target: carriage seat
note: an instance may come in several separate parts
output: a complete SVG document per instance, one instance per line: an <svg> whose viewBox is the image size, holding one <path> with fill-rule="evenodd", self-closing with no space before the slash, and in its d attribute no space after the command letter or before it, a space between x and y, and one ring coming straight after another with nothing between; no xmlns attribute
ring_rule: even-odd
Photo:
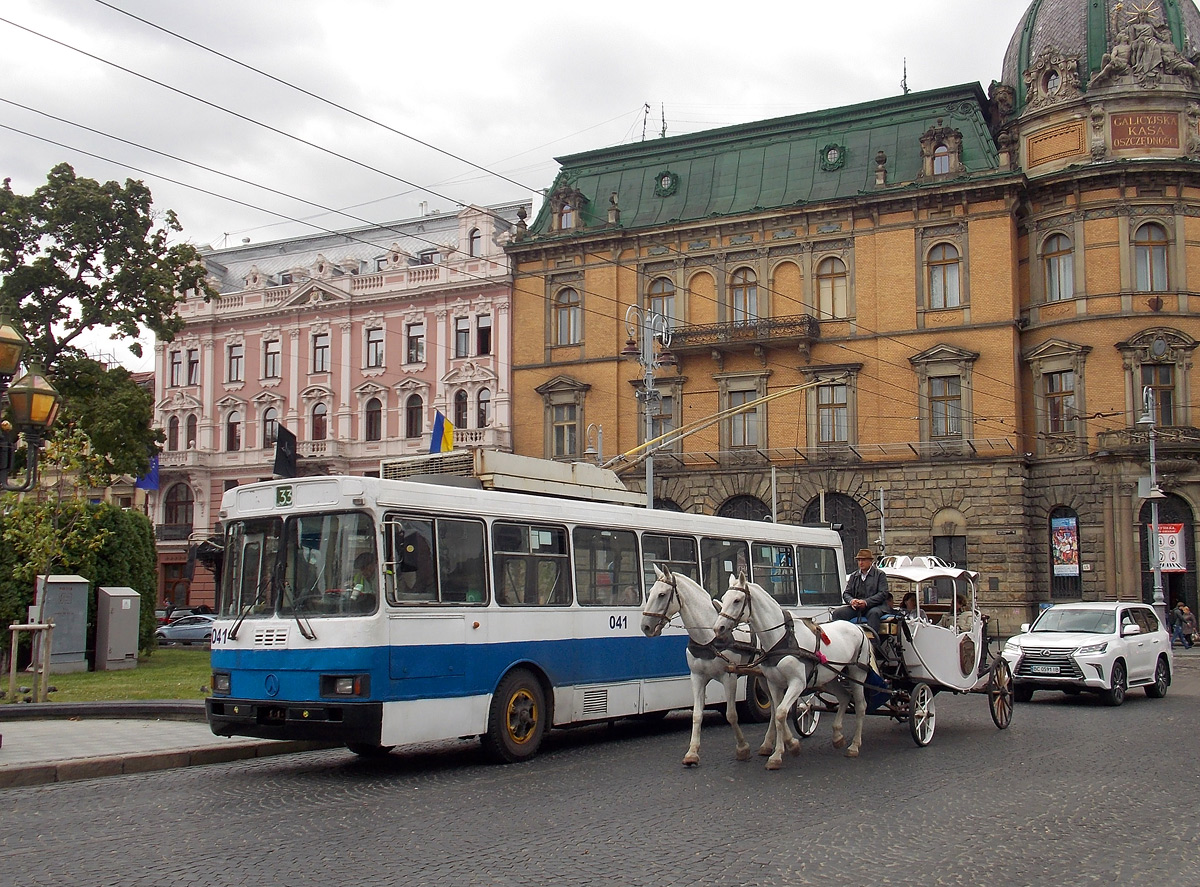
<svg viewBox="0 0 1200 887"><path fill-rule="evenodd" d="M903 617L898 614L883 614L880 620L880 634L884 636L899 635L899 623ZM865 616L855 616L849 621L854 624L865 626L869 624Z"/></svg>

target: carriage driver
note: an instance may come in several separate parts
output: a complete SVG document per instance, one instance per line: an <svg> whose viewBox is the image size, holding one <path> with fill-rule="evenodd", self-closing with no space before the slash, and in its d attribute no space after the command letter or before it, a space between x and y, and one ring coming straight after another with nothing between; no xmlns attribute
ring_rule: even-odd
<svg viewBox="0 0 1200 887"><path fill-rule="evenodd" d="M858 569L849 575L842 595L845 605L834 609L831 614L833 620L849 620L865 616L868 625L879 638L881 617L889 612L887 599L889 595L886 575L874 565L874 555L869 549L863 548L858 551L856 558Z"/></svg>

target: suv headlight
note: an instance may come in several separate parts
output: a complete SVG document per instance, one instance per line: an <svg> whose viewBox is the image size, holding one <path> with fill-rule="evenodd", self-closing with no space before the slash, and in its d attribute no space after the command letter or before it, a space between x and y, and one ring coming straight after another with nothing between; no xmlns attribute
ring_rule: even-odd
<svg viewBox="0 0 1200 887"><path fill-rule="evenodd" d="M1022 646L1018 643L1012 640L1007 640L1004 645L1004 651L1010 653L1019 655L1022 651Z"/></svg>
<svg viewBox="0 0 1200 887"><path fill-rule="evenodd" d="M1099 643L1082 646L1076 651L1078 655L1095 654L1102 654L1107 650L1108 641Z"/></svg>

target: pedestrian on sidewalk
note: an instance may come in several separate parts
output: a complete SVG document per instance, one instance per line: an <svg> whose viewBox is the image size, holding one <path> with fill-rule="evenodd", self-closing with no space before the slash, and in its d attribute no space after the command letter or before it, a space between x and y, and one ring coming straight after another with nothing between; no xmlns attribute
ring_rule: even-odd
<svg viewBox="0 0 1200 887"><path fill-rule="evenodd" d="M1194 644L1196 640L1197 624L1197 620L1195 615L1187 605L1182 605L1182 638L1186 649L1190 649Z"/></svg>

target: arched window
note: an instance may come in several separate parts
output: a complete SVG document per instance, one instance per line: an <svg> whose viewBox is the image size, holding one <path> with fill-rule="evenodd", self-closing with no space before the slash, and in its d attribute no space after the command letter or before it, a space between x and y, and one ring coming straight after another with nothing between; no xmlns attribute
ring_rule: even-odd
<svg viewBox="0 0 1200 887"><path fill-rule="evenodd" d="M730 284L730 298L731 318L734 323L744 324L757 319L758 315L756 275L750 268L740 268L733 272Z"/></svg>
<svg viewBox="0 0 1200 887"><path fill-rule="evenodd" d="M1060 506L1051 510L1049 517L1049 550L1051 599L1081 599L1080 542L1078 515L1072 508Z"/></svg>
<svg viewBox="0 0 1200 887"><path fill-rule="evenodd" d="M571 345L578 344L581 340L581 304L578 292L571 288L565 288L556 295L554 305L555 345Z"/></svg>
<svg viewBox="0 0 1200 887"><path fill-rule="evenodd" d="M168 422L167 441L167 447L169 451L176 451L179 447L179 438L180 424L177 417L171 417Z"/></svg>
<svg viewBox="0 0 1200 887"><path fill-rule="evenodd" d="M848 553L868 546L868 528L866 515L862 507L851 497L838 493L827 493L824 497L824 511L823 516L820 497L811 500L804 511L802 522L806 524L815 524L823 521L827 524L840 524L842 528L838 531L842 540L843 550Z"/></svg>
<svg viewBox="0 0 1200 887"><path fill-rule="evenodd" d="M241 422L240 413L234 411L228 415L226 423L226 450L232 452L241 450Z"/></svg>
<svg viewBox="0 0 1200 887"><path fill-rule="evenodd" d="M405 437L410 439L420 437L423 430L423 401L419 395L413 394L407 400L405 406Z"/></svg>
<svg viewBox="0 0 1200 887"><path fill-rule="evenodd" d="M658 314L670 321L675 320L675 285L669 278L661 277L652 281L648 290L647 305L650 312Z"/></svg>
<svg viewBox="0 0 1200 887"><path fill-rule="evenodd" d="M715 512L717 516L759 521L771 520L771 509L761 500L755 496L745 495L736 495L725 501Z"/></svg>
<svg viewBox="0 0 1200 887"><path fill-rule="evenodd" d="M262 447L267 448L274 447L276 443L278 435L278 411L273 407L268 407L263 414L262 425L263 429L262 440Z"/></svg>
<svg viewBox="0 0 1200 887"><path fill-rule="evenodd" d="M1166 292L1169 286L1168 261L1168 239L1166 230L1158 223L1147 223L1138 229L1134 237L1135 255L1136 285L1138 292Z"/></svg>
<svg viewBox="0 0 1200 887"><path fill-rule="evenodd" d="M481 428L490 427L492 417L491 408L491 394L489 389L485 388L479 390L477 400L477 427Z"/></svg>
<svg viewBox="0 0 1200 887"><path fill-rule="evenodd" d="M185 483L176 483L167 492L164 504L164 523L177 528L182 538L186 538L186 533L190 533L193 524L194 500L191 488Z"/></svg>
<svg viewBox="0 0 1200 887"><path fill-rule="evenodd" d="M466 429L468 420L468 396L465 390L460 389L454 394L453 409L453 423L457 429Z"/></svg>
<svg viewBox="0 0 1200 887"><path fill-rule="evenodd" d="M383 418L381 401L377 398L371 397L365 405L365 441L381 441L383 436L382 432L383 428L382 423Z"/></svg>
<svg viewBox="0 0 1200 887"><path fill-rule="evenodd" d="M934 175L948 173L950 170L950 152L947 146L943 145L938 145L934 151L932 159L932 171Z"/></svg>
<svg viewBox="0 0 1200 887"><path fill-rule="evenodd" d="M185 445L187 449L194 449L197 444L197 429L198 425L197 418L194 414L189 414L186 420L185 427Z"/></svg>
<svg viewBox="0 0 1200 887"><path fill-rule="evenodd" d="M469 233L468 238L468 257L479 257L481 254L481 237L480 232L477 228L473 228Z"/></svg>
<svg viewBox="0 0 1200 887"><path fill-rule="evenodd" d="M574 228L574 211L572 207L569 203L563 203L559 212L559 230L568 230Z"/></svg>
<svg viewBox="0 0 1200 887"><path fill-rule="evenodd" d="M956 307L960 306L959 251L951 244L942 243L936 245L930 250L927 263L929 291L929 307L933 309Z"/></svg>
<svg viewBox="0 0 1200 887"><path fill-rule="evenodd" d="M321 441L327 439L328 429L327 421L328 411L326 405L322 403L318 403L313 408L312 413L311 430L310 439L314 441Z"/></svg>
<svg viewBox="0 0 1200 887"><path fill-rule="evenodd" d="M1073 252L1071 240L1063 234L1054 234L1045 240L1042 253L1045 276L1046 301L1066 300L1073 297Z"/></svg>
<svg viewBox="0 0 1200 887"><path fill-rule="evenodd" d="M848 317L848 276L846 264L840 258L830 257L822 260L817 267L818 318L822 319L843 318Z"/></svg>

